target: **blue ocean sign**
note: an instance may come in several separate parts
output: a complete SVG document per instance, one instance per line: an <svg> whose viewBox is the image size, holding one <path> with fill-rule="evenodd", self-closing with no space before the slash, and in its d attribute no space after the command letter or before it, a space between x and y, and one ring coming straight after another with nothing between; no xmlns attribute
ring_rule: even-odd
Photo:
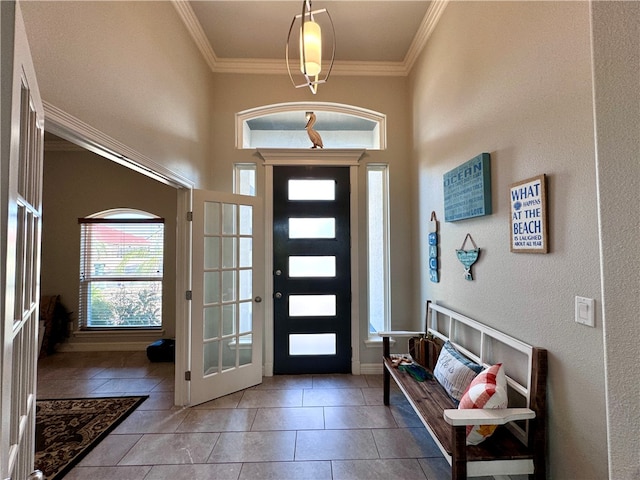
<svg viewBox="0 0 640 480"><path fill-rule="evenodd" d="M490 153L483 153L477 156L443 175L444 207L445 221L452 222L469 218L492 214L491 189Z"/></svg>

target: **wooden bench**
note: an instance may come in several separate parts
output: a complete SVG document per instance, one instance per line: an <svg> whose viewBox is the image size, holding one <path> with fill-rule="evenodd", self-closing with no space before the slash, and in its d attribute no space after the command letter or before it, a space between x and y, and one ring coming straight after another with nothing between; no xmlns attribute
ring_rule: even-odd
<svg viewBox="0 0 640 480"><path fill-rule="evenodd" d="M546 479L546 392L547 350L531 346L447 308L427 302L427 333L444 342L449 340L462 355L485 367L502 362L507 376L509 396L509 408L489 410L477 409L459 411L437 380L418 381L392 364L390 350L390 338L408 338L418 336L423 332L378 332L383 339L384 385L384 404L389 406L390 379L393 378L431 435L452 468L452 479L489 475L529 474L529 478ZM466 425L500 425L493 435L478 445L466 445Z"/></svg>

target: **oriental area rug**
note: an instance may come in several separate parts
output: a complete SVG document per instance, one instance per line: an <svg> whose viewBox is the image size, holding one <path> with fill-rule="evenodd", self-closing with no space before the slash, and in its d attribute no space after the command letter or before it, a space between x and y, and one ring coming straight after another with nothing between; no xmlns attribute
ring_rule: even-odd
<svg viewBox="0 0 640 480"><path fill-rule="evenodd" d="M36 435L35 468L41 470L47 480L55 480L60 479L145 400L148 396L129 396L127 397L37 400L36 405Z"/></svg>

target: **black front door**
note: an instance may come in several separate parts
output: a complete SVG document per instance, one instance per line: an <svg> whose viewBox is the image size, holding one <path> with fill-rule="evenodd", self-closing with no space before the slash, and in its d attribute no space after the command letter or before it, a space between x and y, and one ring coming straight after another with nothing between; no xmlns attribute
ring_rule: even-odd
<svg viewBox="0 0 640 480"><path fill-rule="evenodd" d="M350 184L349 167L274 167L273 204L274 274L274 374L311 373L351 373L351 298L350 245Z"/></svg>

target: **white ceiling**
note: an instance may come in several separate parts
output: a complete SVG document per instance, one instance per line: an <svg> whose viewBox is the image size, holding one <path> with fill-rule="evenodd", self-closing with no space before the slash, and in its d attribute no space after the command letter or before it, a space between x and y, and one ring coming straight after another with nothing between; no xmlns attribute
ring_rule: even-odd
<svg viewBox="0 0 640 480"><path fill-rule="evenodd" d="M406 75L444 8L448 0L372 0L318 0L312 2L312 10L326 8L334 22L336 42L336 62L332 74ZM293 17L302 11L303 0L189 0L173 0L174 5L213 71L245 73L286 73L286 66L284 61L287 36Z"/></svg>

